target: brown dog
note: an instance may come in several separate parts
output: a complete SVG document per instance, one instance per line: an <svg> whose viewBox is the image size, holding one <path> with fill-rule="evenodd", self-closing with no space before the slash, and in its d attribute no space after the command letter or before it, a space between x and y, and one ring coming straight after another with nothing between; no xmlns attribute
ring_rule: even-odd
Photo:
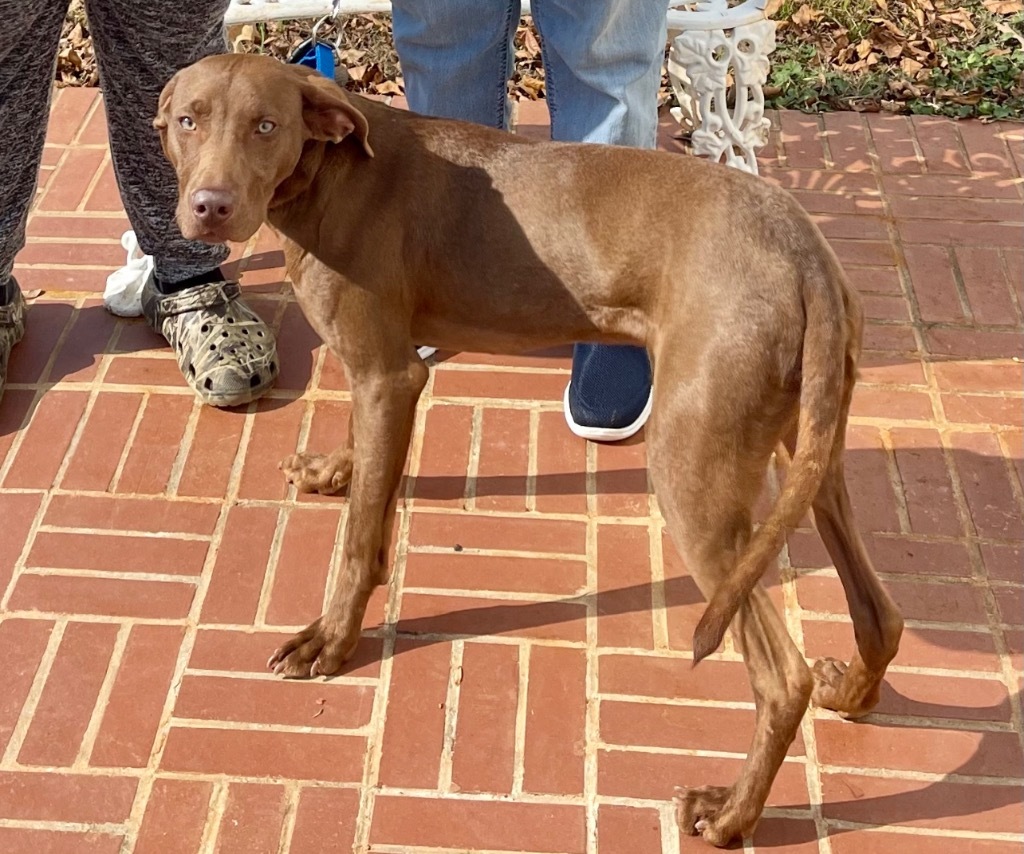
<svg viewBox="0 0 1024 854"><path fill-rule="evenodd" d="M163 92L155 125L179 177L179 223L186 237L215 242L248 240L265 220L281 235L296 295L310 323L345 366L354 400L347 445L327 455L298 453L281 464L299 490L332 493L351 486L343 571L326 613L271 656L270 667L290 678L336 673L354 652L370 591L387 580L386 551L417 401L428 375L413 342L460 350L508 352L578 341L646 344L654 366L654 403L647 434L652 481L669 530L709 604L694 636L694 662L715 651L731 622L757 699L756 732L736 785L684 790L677 796L680 827L719 846L752 831L809 700L853 717L865 714L878 702L881 678L898 647L903 620L877 579L854 524L843 476L844 435L859 353L862 320L859 302L822 235L789 195L745 174L690 157L602 146L538 143L469 124L424 118L356 97L315 73L259 56L207 58L176 75ZM810 671L758 580L780 549L786 532L810 509L844 585L858 645L851 665L823 659ZM793 456L784 488L764 524L753 531L750 512L771 455L781 441ZM685 214L682 228L664 215L673 209Z"/></svg>

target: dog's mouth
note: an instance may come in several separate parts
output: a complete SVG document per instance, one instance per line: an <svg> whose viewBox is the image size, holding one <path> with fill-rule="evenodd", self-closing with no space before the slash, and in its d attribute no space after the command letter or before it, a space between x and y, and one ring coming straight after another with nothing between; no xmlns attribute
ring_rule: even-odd
<svg viewBox="0 0 1024 854"><path fill-rule="evenodd" d="M225 234L217 230L199 230L190 235L185 235L188 239L211 244L219 244L229 242L229 237Z"/></svg>
<svg viewBox="0 0 1024 854"><path fill-rule="evenodd" d="M244 243L255 233L256 229L242 228L240 224L232 221L219 225L205 225L190 217L186 221L180 224L183 236L188 240L201 242L209 244Z"/></svg>

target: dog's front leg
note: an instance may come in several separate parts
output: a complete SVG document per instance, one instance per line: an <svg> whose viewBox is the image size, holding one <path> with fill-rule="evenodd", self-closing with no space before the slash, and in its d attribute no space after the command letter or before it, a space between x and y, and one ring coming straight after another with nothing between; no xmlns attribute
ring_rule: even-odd
<svg viewBox="0 0 1024 854"><path fill-rule="evenodd" d="M353 403L351 430L353 456L349 508L341 573L325 614L274 652L267 664L275 673L294 678L335 674L356 649L367 604L373 589L387 580L387 548L394 517L398 491L411 438L417 401L429 373L410 345L407 364L364 370L351 376Z"/></svg>

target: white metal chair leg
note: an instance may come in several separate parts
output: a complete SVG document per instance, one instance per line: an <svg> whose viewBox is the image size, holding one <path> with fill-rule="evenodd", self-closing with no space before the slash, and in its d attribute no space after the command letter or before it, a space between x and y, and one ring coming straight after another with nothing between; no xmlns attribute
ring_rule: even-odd
<svg viewBox="0 0 1024 854"><path fill-rule="evenodd" d="M768 56L775 48L775 23L765 16L765 0L751 0L730 8L727 0L707 0L686 4L691 10L675 8L685 4L680 0L668 13L669 30L673 33L668 63L668 72L680 106L673 110L674 117L691 132L692 145L696 154L757 175L756 149L766 144L770 122L764 115L764 88L769 68Z"/></svg>

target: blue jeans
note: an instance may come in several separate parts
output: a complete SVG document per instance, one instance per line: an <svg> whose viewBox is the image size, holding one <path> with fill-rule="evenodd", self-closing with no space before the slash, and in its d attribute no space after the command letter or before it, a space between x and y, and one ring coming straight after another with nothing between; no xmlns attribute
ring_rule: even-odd
<svg viewBox="0 0 1024 854"><path fill-rule="evenodd" d="M531 0L532 11L540 36L553 140L624 145L655 148L658 120L656 102L665 45L668 0ZM393 27L410 109L422 114L465 120L501 129L508 127L509 109L507 86L515 63L512 41L520 16L520 0L393 0ZM618 373L632 377L647 377L647 387L624 389L625 397L646 400L650 384L650 368L643 348L577 344L574 354L572 386L587 399L587 374L592 374L603 387L616 373L616 362L629 369ZM637 371L639 359L646 367ZM608 408L594 403L595 410Z"/></svg>

